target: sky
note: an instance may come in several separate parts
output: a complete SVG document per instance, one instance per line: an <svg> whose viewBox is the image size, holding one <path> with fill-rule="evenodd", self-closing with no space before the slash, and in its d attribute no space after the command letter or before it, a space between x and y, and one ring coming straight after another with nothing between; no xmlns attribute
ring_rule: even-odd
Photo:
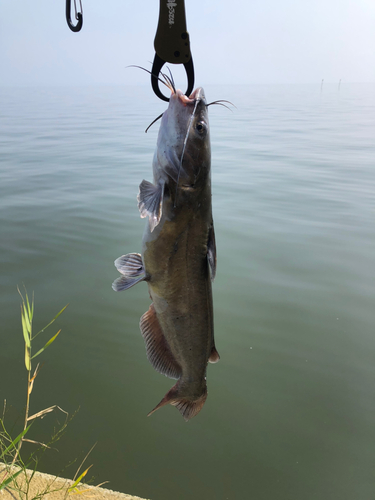
<svg viewBox="0 0 375 500"><path fill-rule="evenodd" d="M281 84L333 82L375 82L375 0L237 0L233 1L215 0L184 0L196 76L196 85L220 83L227 84ZM159 0L83 0L83 29L77 34L69 30L65 18L65 0L0 0L0 86L20 86L110 84L147 84L150 78L143 72L126 66L134 64L150 68L155 54L153 44L158 20ZM182 66L171 66L179 87L184 87L186 80Z"/></svg>

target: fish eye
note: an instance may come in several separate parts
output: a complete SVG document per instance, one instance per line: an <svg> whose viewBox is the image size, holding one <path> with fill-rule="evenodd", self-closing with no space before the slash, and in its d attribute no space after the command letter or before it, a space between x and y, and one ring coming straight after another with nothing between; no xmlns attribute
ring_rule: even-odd
<svg viewBox="0 0 375 500"><path fill-rule="evenodd" d="M200 135L202 135L206 132L207 128L206 124L203 122L198 122L196 126L196 129Z"/></svg>

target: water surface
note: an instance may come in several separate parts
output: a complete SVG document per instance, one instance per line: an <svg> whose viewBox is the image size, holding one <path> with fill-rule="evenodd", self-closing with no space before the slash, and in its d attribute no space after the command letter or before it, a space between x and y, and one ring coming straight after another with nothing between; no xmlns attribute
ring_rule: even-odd
<svg viewBox="0 0 375 500"><path fill-rule="evenodd" d="M229 99L238 107L232 113L222 107L210 107L212 150L213 205L219 265L214 285L215 331L221 362L208 368L209 397L201 414L186 424L175 407L166 407L149 417L145 417L174 383L153 370L147 360L138 322L150 303L144 282L124 293L112 292L111 283L118 275L112 261L124 253L140 251L144 220L140 220L135 199L142 179L151 180L151 164L158 124L145 134L144 129L164 108L147 87L115 87L0 89L0 315L1 319L0 398L12 406L8 419L22 412L25 393L25 375L17 284L36 294L35 328L44 326L65 303L70 304L51 333L62 327L62 334L43 356L45 363L32 394L31 412L56 403L71 413L80 408L60 443L40 463L41 470L56 474L75 457L81 458L97 442L89 460L97 483L108 480L108 487L155 500L225 499L288 500L313 499L368 500L374 496L375 423L375 349L374 326L375 272L374 198L375 186L375 85L344 85L340 86L309 86L205 86L208 100ZM49 425L47 418L33 427L31 439L43 439Z"/></svg>

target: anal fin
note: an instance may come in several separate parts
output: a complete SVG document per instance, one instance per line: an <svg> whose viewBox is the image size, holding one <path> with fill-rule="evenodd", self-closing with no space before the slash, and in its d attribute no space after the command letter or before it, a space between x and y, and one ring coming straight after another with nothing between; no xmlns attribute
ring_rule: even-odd
<svg viewBox="0 0 375 500"><path fill-rule="evenodd" d="M155 309L153 304L151 304L148 311L141 316L140 325L141 332L145 341L147 357L154 368L156 370L170 378L177 379L181 376L182 371L180 366L175 359L171 351L158 320Z"/></svg>

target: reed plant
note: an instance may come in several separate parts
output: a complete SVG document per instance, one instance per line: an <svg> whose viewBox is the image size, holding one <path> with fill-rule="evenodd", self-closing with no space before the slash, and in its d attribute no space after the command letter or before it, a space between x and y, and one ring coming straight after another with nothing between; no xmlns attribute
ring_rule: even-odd
<svg viewBox="0 0 375 500"><path fill-rule="evenodd" d="M16 437L12 437L11 433L7 431L5 423L6 401L4 401L3 415L0 419L0 465L0 497L5 490L12 493L13 497L22 500L34 500L43 498L47 493L51 493L62 488L54 488L53 482L47 485L43 491L31 492L30 484L35 474L41 456L46 450L50 449L52 444L59 440L64 432L70 420L69 414L58 405L54 405L30 415L30 400L35 381L41 369L39 361L33 369L34 362L56 339L60 333L61 329L56 333L34 353L35 340L39 335L43 335L46 331L57 319L63 313L67 306L63 307L46 326L36 333L33 332L34 305L34 295L30 301L26 289L23 295L18 288L21 299L21 316L22 330L25 347L24 361L27 374L27 381L26 402L23 420L22 429ZM54 411L58 411L64 414L64 421L53 434L47 443L40 442L29 437L29 432L34 422L39 419ZM65 492L65 498L71 493L77 491L77 485L87 473L90 467L80 474L80 470L87 456L86 456L75 475L73 483ZM25 459L21 452L24 443L30 443L34 448Z"/></svg>

